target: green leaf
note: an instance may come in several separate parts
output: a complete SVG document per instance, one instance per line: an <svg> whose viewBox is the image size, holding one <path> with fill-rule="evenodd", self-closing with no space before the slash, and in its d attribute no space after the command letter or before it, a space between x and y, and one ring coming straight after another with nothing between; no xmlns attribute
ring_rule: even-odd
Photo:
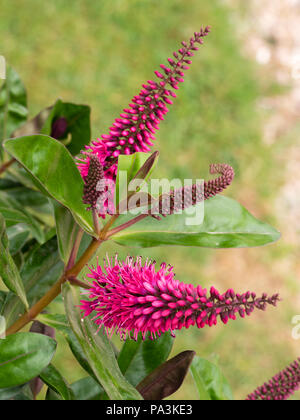
<svg viewBox="0 0 300 420"><path fill-rule="evenodd" d="M27 136L5 141L5 148L15 159L21 163L24 167L34 178L40 190L45 194L50 196L69 209L80 226L89 233L93 233L93 225L91 213L87 211L85 206L82 201L84 183L73 158L64 146L58 141L43 135L37 135L35 136Z"/></svg>
<svg viewBox="0 0 300 420"><path fill-rule="evenodd" d="M51 364L49 364L39 375L43 382L56 392L61 396L63 400L74 400L75 398L74 394L72 390L67 382L56 368Z"/></svg>
<svg viewBox="0 0 300 420"><path fill-rule="evenodd" d="M5 179L0 179L0 204L7 207L8 202L10 207L23 211L25 210L27 214L41 225L53 226L53 217L52 206L49 198L44 196L41 192L33 190L24 186L18 182L9 182L10 180ZM17 176L22 172L29 176L29 174L22 167L18 167ZM4 181L7 180L7 183L1 181ZM8 176L15 176L13 174Z"/></svg>
<svg viewBox="0 0 300 420"><path fill-rule="evenodd" d="M272 243L279 239L280 233L275 229L266 223L259 221L254 217L242 206L234 200L223 196L218 196L205 201L204 207L205 211L203 224L191 226L186 225L186 220L191 217L186 211L181 214L170 215L160 221L155 220L154 218L148 217L129 228L118 233L112 237L115 242L122 245L141 247L149 247L169 245L194 246L212 248L235 248L260 246ZM121 215L117 223L121 225L133 217L128 215Z"/></svg>
<svg viewBox="0 0 300 420"><path fill-rule="evenodd" d="M0 275L4 283L8 289L18 296L25 306L28 309L28 304L24 287L20 274L9 251L8 246L8 238L6 232L5 220L0 213Z"/></svg>
<svg viewBox="0 0 300 420"><path fill-rule="evenodd" d="M166 361L172 349L174 340L171 336L171 334L167 332L155 340L152 340L148 337L143 341L140 334L137 341L128 338L123 346L118 358L118 363L121 371L130 383L135 386L143 380L148 375L164 362Z"/></svg>
<svg viewBox="0 0 300 420"><path fill-rule="evenodd" d="M23 223L27 225L32 235L38 242L43 243L45 239L41 224L33 217L23 208L22 211L18 204L15 200L9 199L7 197L6 203L11 207L4 206L3 199L3 193L0 196L0 212L4 218L6 222L6 226L10 227L20 223Z"/></svg>
<svg viewBox="0 0 300 420"><path fill-rule="evenodd" d="M189 369L191 363L196 353L192 351L184 351L166 362L157 368L140 383L137 387L137 389L141 394L145 400L161 400L173 394L180 388Z"/></svg>
<svg viewBox="0 0 300 420"><path fill-rule="evenodd" d="M118 169L116 183L115 198L115 202L116 206L125 198L128 188L129 183L136 177L140 179L148 179L157 161L158 154L157 152L151 155L146 153L139 152L131 155L120 155L118 159ZM125 172L128 175L125 177L121 176L122 173L122 176ZM147 161L148 165L145 165Z"/></svg>
<svg viewBox="0 0 300 420"><path fill-rule="evenodd" d="M86 377L74 382L71 386L72 391L75 395L75 399L78 400L85 400L83 401L92 400L101 400L104 391L97 381L90 377Z"/></svg>
<svg viewBox="0 0 300 420"><path fill-rule="evenodd" d="M214 364L209 361L204 359L197 356L193 361L190 369L199 393L200 400L233 400L232 392L228 383L226 379L218 366Z"/></svg>
<svg viewBox="0 0 300 420"><path fill-rule="evenodd" d="M33 396L31 392L30 388L28 384L25 385L16 387L13 387L0 389L0 401L3 400L29 400L33 400Z"/></svg>
<svg viewBox="0 0 300 420"><path fill-rule="evenodd" d="M48 388L46 395L45 400L49 401L53 401L62 400L62 399L59 394L54 391L50 388Z"/></svg>
<svg viewBox="0 0 300 420"><path fill-rule="evenodd" d="M50 114L45 122L41 132L42 134L51 135L53 123L59 118L64 118L67 122L67 129L60 139L62 141L66 140L66 146L72 155L77 155L83 149L85 145L89 144L91 139L90 116L90 107L86 105L80 105L71 103L67 103L60 100L57 100L52 109Z"/></svg>
<svg viewBox="0 0 300 420"><path fill-rule="evenodd" d="M88 374L96 379L96 378L90 366L86 356L81 347L75 335L71 329L67 319L65 315L57 314L44 314L39 316L39 320L45 324L49 326L54 328L62 334L66 340L74 356L81 366Z"/></svg>
<svg viewBox="0 0 300 420"><path fill-rule="evenodd" d="M30 306L34 305L50 288L58 279L62 273L64 267L59 255L57 248L57 242L56 237L54 237L41 246L37 245L29 254L21 271L21 277L23 281L28 300ZM3 307L2 308L1 315L5 316L8 327L18 318L19 314L23 313L25 308L22 304L13 294L9 294Z"/></svg>
<svg viewBox="0 0 300 420"><path fill-rule="evenodd" d="M9 66L7 68L5 81L0 90L0 144L5 139L11 137L12 133L26 121L28 113L27 108L27 102L26 91L24 86L16 71Z"/></svg>
<svg viewBox="0 0 300 420"><path fill-rule="evenodd" d="M80 312L75 301L74 290L67 282L63 287L63 294L66 312L70 325L78 340L82 348L97 379L102 385L110 399L131 400L137 400L142 399L140 395L126 380L122 374L117 363L112 347L106 334L101 331L97 331L97 326L87 318L82 319Z"/></svg>
<svg viewBox="0 0 300 420"><path fill-rule="evenodd" d="M1 312L1 307L2 307L7 297L7 292L3 291L0 290L0 310Z"/></svg>
<svg viewBox="0 0 300 420"><path fill-rule="evenodd" d="M25 383L37 376L51 361L56 349L56 342L49 337L33 333L19 333L10 336L3 340L0 340L0 388L14 387Z"/></svg>
<svg viewBox="0 0 300 420"><path fill-rule="evenodd" d="M26 243L28 240L30 235L30 231L28 225L24 224L17 224L7 229L7 234L9 242L9 250L12 256L16 255L23 247Z"/></svg>
<svg viewBox="0 0 300 420"><path fill-rule="evenodd" d="M53 202L54 210L56 225L56 229L59 249L61 257L65 264L67 264L69 260L74 243L79 232L80 228L76 223L72 215L68 209L62 206L58 202Z"/></svg>

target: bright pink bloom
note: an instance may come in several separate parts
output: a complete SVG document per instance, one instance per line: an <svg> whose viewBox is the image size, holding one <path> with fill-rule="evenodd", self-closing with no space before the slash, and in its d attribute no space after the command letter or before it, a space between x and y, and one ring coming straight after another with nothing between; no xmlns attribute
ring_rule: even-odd
<svg viewBox="0 0 300 420"><path fill-rule="evenodd" d="M258 388L251 394L247 398L247 400L287 400L296 391L300 389L300 357L295 361L289 366L278 374L274 376L271 380Z"/></svg>
<svg viewBox="0 0 300 420"><path fill-rule="evenodd" d="M225 325L230 319L235 320L238 313L242 318L252 313L255 308L264 310L268 304L275 306L279 299L277 294L269 298L265 293L258 299L254 293L237 294L231 289L222 295L213 286L209 293L200 286L195 286L180 282L174 278L173 267L162 264L159 270L155 271L155 262L147 261L143 266L141 258L134 259L129 257L121 264L116 257L104 263L104 270L98 265L92 268L88 277L93 279L90 289L87 293L90 300L81 300L81 309L85 317L95 312L94 320L99 327L104 326L106 330L116 331L122 339L126 339L127 335L136 338L141 331L144 339L148 331L153 339L168 331L180 330L195 325L199 328L216 325L219 317Z"/></svg>
<svg viewBox="0 0 300 420"><path fill-rule="evenodd" d="M83 159L79 159L78 166L83 177L88 176L90 153L96 154L104 168L106 178L115 179L117 168L118 155L123 154L128 155L137 152L149 152L155 138L154 134L159 129L159 125L168 111L167 105L173 105L173 98L177 97L173 90L179 89L179 84L183 82L184 71L190 68L186 65L191 63L191 58L198 49L197 44L202 44L204 37L208 35L210 31L210 27L206 27L205 29L201 28L200 32L195 32L188 44L183 41L182 46L178 51L173 53L174 59L168 58L169 66L161 65L161 72L155 71L158 81L148 80L148 82L142 85L142 89L139 94L134 97L129 105L114 122L110 129L109 134L104 134L90 145L86 147L86 151L81 152L85 155Z"/></svg>

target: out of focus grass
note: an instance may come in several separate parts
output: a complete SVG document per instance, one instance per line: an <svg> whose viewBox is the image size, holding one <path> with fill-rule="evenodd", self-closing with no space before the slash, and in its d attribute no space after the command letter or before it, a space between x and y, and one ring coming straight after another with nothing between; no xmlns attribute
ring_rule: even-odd
<svg viewBox="0 0 300 420"><path fill-rule="evenodd" d="M187 39L202 25L212 24L213 30L196 56L181 88L179 96L158 133L156 147L161 153L157 175L172 178L207 177L209 163L224 162L234 165L237 173L235 184L226 194L237 198L259 217L277 224L271 204L283 175L283 169L277 167L273 149L261 142L261 126L264 118L257 110L257 101L264 91L258 79L255 64L243 57L231 12L221 1L177 0L121 0L83 1L53 0L49 2L10 0L1 2L0 39L1 53L20 73L28 89L30 110L32 115L61 97L65 100L89 104L92 108L93 137L106 133L113 120L128 103L144 81L152 77L153 72L178 46L182 39ZM291 337L291 319L294 314L299 290L293 270L295 259L294 250L283 241L279 244L259 249L243 250L207 250L192 248L160 248L147 250L127 249L107 244L101 252L119 252L121 257L128 253L153 257L158 262L166 261L174 266L179 280L207 286L214 285L221 290L233 287L240 291L250 290L271 292L280 291L285 300L277 310L271 308L268 312L256 314L250 319L203 331L191 330L178 332L173 353L192 348L203 358L215 353L220 356L220 363L233 388L236 398L241 398L296 357L296 346ZM70 382L83 375L61 340L61 344L55 362ZM191 376L176 394L176 398L197 399ZM274 181L274 169L277 175Z"/></svg>

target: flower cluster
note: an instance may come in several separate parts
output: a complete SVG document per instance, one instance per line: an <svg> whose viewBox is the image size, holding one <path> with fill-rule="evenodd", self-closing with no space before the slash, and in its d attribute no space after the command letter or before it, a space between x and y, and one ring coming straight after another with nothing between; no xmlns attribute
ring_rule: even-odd
<svg viewBox="0 0 300 420"><path fill-rule="evenodd" d="M289 398L296 391L300 389L300 358L299 358L285 369L278 374L274 376L271 380L258 388L251 394L247 398L247 400L285 400Z"/></svg>
<svg viewBox="0 0 300 420"><path fill-rule="evenodd" d="M201 287L183 283L176 280L172 267L162 264L159 270L155 271L155 262L147 261L143 264L140 257L135 260L130 256L123 263L119 262L116 255L115 259L108 259L104 264L104 271L98 264L87 276L93 280L88 291L89 300L81 300L81 308L85 317L95 312L94 321L99 327L103 326L112 333L116 331L122 339L132 336L136 339L140 332L144 339L148 332L153 339L165 332L188 328L195 325L199 328L216 325L218 318L225 324L230 320L235 320L237 315L244 317L251 314L256 309L265 310L268 305L276 306L279 299L278 294L268 297L265 293L260 297L256 297L255 293L236 294L232 289L221 295L213 286L209 293Z"/></svg>
<svg viewBox="0 0 300 420"><path fill-rule="evenodd" d="M149 152L155 138L155 133L168 110L167 106L173 104L173 100L176 96L174 90L179 90L179 84L183 82L184 73L192 62L191 59L195 52L198 48L197 44L203 44L203 38L207 36L210 31L210 27L206 27L195 33L188 43L182 41L182 46L178 51L173 53L173 58L168 58L168 66L161 64L161 71L154 71L158 80L148 80L148 82L142 85L142 89L138 95L134 96L128 108L124 109L119 118L116 119L110 129L109 134L104 134L90 145L86 146L86 150L81 153L85 156L78 163L79 170L84 178L88 175L90 156L92 154L96 155L99 159L104 168L106 178L111 179L115 179L117 168L117 161L120 154L128 155L137 152Z"/></svg>
<svg viewBox="0 0 300 420"><path fill-rule="evenodd" d="M168 194L163 194L155 205L151 209L151 215L160 214L164 216L175 213L195 205L200 202L208 199L218 194L228 187L232 182L235 174L233 168L226 164L212 164L210 167L210 174L221 174L221 176L212 180L206 181L202 184L196 184L172 191Z"/></svg>
<svg viewBox="0 0 300 420"><path fill-rule="evenodd" d="M104 172L103 167L96 155L90 155L90 161L88 173L86 177L84 177L84 186L83 203L91 205L89 209L96 209L98 200L104 192L104 188L101 188L101 181L104 180Z"/></svg>

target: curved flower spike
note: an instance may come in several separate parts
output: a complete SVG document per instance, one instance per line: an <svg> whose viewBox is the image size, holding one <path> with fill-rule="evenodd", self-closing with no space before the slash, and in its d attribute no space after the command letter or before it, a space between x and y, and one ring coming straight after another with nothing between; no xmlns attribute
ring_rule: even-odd
<svg viewBox="0 0 300 420"><path fill-rule="evenodd" d="M90 300L81 300L81 306L84 316L88 316L95 311L94 321L100 327L104 326L106 331L117 332L123 340L128 336L136 339L140 332L144 339L148 331L153 339L163 333L189 327L195 325L199 328L216 325L219 318L225 325L230 320L235 320L237 313L242 318L252 313L254 309L265 310L268 305L276 306L279 299L278 294L268 297L265 293L260 297L256 297L255 293L247 292L241 295L237 294L231 289L221 295L213 286L209 292L200 286L182 283L175 279L173 268L164 264L156 272L155 263L147 260L143 265L141 257L135 258L129 257L123 262L119 262L117 256L113 259L107 259L103 269L98 265L92 268L88 277L93 279L90 290L86 292Z"/></svg>
<svg viewBox="0 0 300 420"><path fill-rule="evenodd" d="M211 30L208 25L206 28L201 28L200 32L195 32L193 36L188 43L183 42L181 47L178 51L173 53L174 58L168 58L168 66L161 64L161 71L155 71L156 81L148 80L147 83L143 84L140 93L133 98L128 108L124 109L119 118L118 117L110 128L109 134L104 134L90 145L81 153L84 155L83 159L79 159L78 166L83 177L87 176L89 168L90 157L90 153L96 155L99 159L104 168L106 178L111 179L115 179L117 171L117 161L120 154L128 155L137 152L149 152L155 138L154 134L159 129L159 125L168 111L167 105L172 105L176 95L173 90L179 90L179 84L183 82L184 72L189 69L189 65L192 63L191 58L198 49L198 45L203 44L203 38L207 36Z"/></svg>
<svg viewBox="0 0 300 420"><path fill-rule="evenodd" d="M285 369L276 375L267 383L259 387L252 393L248 395L247 400L287 400L296 391L300 389L300 358L299 358Z"/></svg>
<svg viewBox="0 0 300 420"><path fill-rule="evenodd" d="M197 204L198 203L208 199L218 194L228 187L232 182L234 178L234 171L232 167L226 164L212 164L210 167L210 174L221 174L221 176L212 180L206 181L202 184L196 184L171 191L169 194L163 194L155 205L151 208L150 212L153 217L158 218L154 215L160 214L163 216L169 215L188 208Z"/></svg>

